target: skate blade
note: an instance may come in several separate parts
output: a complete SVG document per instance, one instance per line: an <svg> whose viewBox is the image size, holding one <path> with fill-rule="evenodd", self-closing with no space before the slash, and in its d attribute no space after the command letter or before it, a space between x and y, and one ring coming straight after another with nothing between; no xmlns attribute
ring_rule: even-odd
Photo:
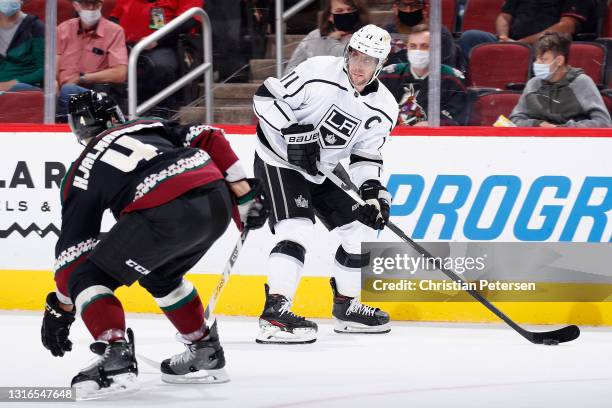
<svg viewBox="0 0 612 408"><path fill-rule="evenodd" d="M137 392L140 388L140 385L137 381L137 375L133 373L128 373L124 374L120 374L111 378L112 382L109 387L101 388L99 386L95 381L85 381L74 385L77 401L108 399L118 396L123 396Z"/></svg>
<svg viewBox="0 0 612 408"><path fill-rule="evenodd" d="M294 329L293 332L284 330L276 326L270 325L262 325L260 328L260 332L256 339L256 343L263 344L308 344L316 342L317 331L312 329Z"/></svg>
<svg viewBox="0 0 612 408"><path fill-rule="evenodd" d="M201 370L183 375L175 375L163 373L161 378L163 382L175 384L213 384L226 383L230 381L230 378L224 368L216 370Z"/></svg>
<svg viewBox="0 0 612 408"><path fill-rule="evenodd" d="M390 332L391 328L389 323L382 325L374 326L370 326L354 322L350 322L344 321L334 318L335 322L334 327L334 332L339 333L369 334L382 334Z"/></svg>

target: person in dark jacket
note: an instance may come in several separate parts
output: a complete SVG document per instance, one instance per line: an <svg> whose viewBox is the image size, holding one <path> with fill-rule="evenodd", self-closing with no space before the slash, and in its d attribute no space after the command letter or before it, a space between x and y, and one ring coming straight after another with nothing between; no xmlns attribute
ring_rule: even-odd
<svg viewBox="0 0 612 408"><path fill-rule="evenodd" d="M533 66L534 76L527 84L519 100L510 117L513 123L518 126L541 127L611 127L611 119L604 102L593 80L580 69L567 65L570 49L571 40L569 35L555 32L550 32L541 37L537 42L535 51L536 61Z"/></svg>
<svg viewBox="0 0 612 408"><path fill-rule="evenodd" d="M398 102L399 110L398 125L409 126L429 126L427 112L428 102L429 50L429 28L425 25L416 25L408 39L408 48L407 57L410 62L391 65L383 69L383 73L379 76L379 80L389 89ZM441 125L451 126L465 124L467 113L467 95L462 73L456 69L446 65L442 65L441 90L441 114L440 119Z"/></svg>
<svg viewBox="0 0 612 408"><path fill-rule="evenodd" d="M519 42L532 45L546 32L563 32L572 35L583 33L596 33L596 0L506 0L503 5L496 19L496 34L478 30L468 30L463 32L458 42L466 59L468 59L472 48L479 44L493 42Z"/></svg>
<svg viewBox="0 0 612 408"><path fill-rule="evenodd" d="M21 10L22 1L18 0L0 1L0 91L9 91L14 92L24 90L35 90L42 86L44 75L44 25L36 16L24 14Z"/></svg>

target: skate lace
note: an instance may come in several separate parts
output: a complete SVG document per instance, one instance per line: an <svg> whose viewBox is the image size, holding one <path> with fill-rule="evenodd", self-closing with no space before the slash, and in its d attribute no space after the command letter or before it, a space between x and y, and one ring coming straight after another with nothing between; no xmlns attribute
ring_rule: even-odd
<svg viewBox="0 0 612 408"><path fill-rule="evenodd" d="M281 316L285 314L285 313L289 315L291 317L296 319L303 320L304 318L300 316L296 315L290 310L291 304L291 303L288 299L284 299L282 302L280 309L279 307L279 312Z"/></svg>
<svg viewBox="0 0 612 408"><path fill-rule="evenodd" d="M103 366L104 364L110 356L111 349L108 345L105 349L104 353L98 356L91 359L87 367L86 367L81 371L84 371L96 368L96 367Z"/></svg>
<svg viewBox="0 0 612 408"><path fill-rule="evenodd" d="M360 302L358 298L352 298L350 305L346 312L346 315L350 315L352 313L361 314L367 316L373 316L377 308L375 308L365 305Z"/></svg>
<svg viewBox="0 0 612 408"><path fill-rule="evenodd" d="M181 364L188 363L194 356L194 350L192 349L192 345L186 345L187 349L187 350L182 353L175 355L171 357L170 364L171 366L175 366Z"/></svg>

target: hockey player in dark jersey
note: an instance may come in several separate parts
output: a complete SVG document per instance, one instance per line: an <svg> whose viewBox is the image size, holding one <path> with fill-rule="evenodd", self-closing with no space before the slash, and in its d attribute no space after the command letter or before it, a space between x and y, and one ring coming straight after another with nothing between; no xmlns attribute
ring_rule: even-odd
<svg viewBox="0 0 612 408"><path fill-rule="evenodd" d="M258 117L255 173L262 181L271 205L270 227L275 234L276 243L269 256L265 306L260 318L260 332L256 340L261 343L309 343L316 340L317 324L291 312L291 302L299 282L308 246L313 238L315 216L329 229L338 233L341 243L336 252L330 281L333 295L332 314L336 321L335 332L384 333L389 331L389 315L381 310L360 303L360 268L368 264L368 254L361 252L361 242L376 239L376 230L382 229L389 216L390 196L381 182L383 160L380 150L396 122L398 109L392 94L376 79L390 50L390 36L385 30L369 24L353 34L343 57L322 56L308 59L283 78L268 78L254 96L254 112ZM323 166L330 169L344 159L350 159L349 171L367 205L360 207L318 170Z"/></svg>
<svg viewBox="0 0 612 408"><path fill-rule="evenodd" d="M72 130L87 146L69 169L61 187L62 211L62 228L56 247L55 279L57 290L48 294L41 333L43 345L57 357L72 349L68 331L77 311L96 342L90 348L101 357L73 378L72 385L81 397L88 398L137 388L135 381L138 372L132 331L126 328L124 311L114 292L118 287L139 282L154 298L166 316L179 332L177 336L187 347L186 351L163 361L161 365L162 381L179 383L227 381L223 369L225 361L216 326L209 327L204 320L204 310L196 289L183 276L225 231L232 217L240 228L260 228L265 222L267 214L257 179L247 179L239 161L220 129L200 124L182 126L174 122L142 119L125 122L117 105L105 96L91 91L72 97L69 106L69 122ZM102 239L98 240L103 212L109 208L118 221Z"/></svg>

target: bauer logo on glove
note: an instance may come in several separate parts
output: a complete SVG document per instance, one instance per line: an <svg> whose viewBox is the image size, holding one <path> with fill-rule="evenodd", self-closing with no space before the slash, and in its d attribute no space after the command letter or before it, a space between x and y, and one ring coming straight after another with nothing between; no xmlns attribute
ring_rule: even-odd
<svg viewBox="0 0 612 408"><path fill-rule="evenodd" d="M287 143L287 161L295 166L300 168L310 175L314 176L318 173L317 164L320 158L319 131L311 124L296 124L280 130Z"/></svg>
<svg viewBox="0 0 612 408"><path fill-rule="evenodd" d="M319 130L315 128L312 124L294 124L286 128L283 128L281 131L285 139L288 144L301 144L308 143L317 142L320 136Z"/></svg>
<svg viewBox="0 0 612 408"><path fill-rule="evenodd" d="M313 132L306 133L294 135L287 135L286 138L287 142L293 144L298 144L309 143L318 141L320 134L318 130L316 130Z"/></svg>

